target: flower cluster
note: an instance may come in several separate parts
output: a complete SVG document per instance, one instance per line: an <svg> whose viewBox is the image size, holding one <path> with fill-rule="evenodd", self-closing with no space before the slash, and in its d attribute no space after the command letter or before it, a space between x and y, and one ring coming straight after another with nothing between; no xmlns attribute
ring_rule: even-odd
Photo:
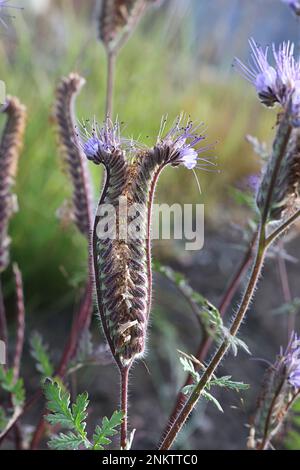
<svg viewBox="0 0 300 470"><path fill-rule="evenodd" d="M300 106L300 61L294 59L294 44L289 42L284 42L276 49L273 43L272 47L273 59L273 65L270 64L268 57L269 47L263 48L257 45L252 38L249 42L251 50L251 55L252 63L247 66L238 59L234 59L243 76L254 85L262 103L269 107L273 106L277 103L286 108L291 104L291 111L296 120L296 122L299 118Z"/></svg>
<svg viewBox="0 0 300 470"><path fill-rule="evenodd" d="M161 135L167 119L162 120L162 124L157 141L157 146L162 145L170 148L174 156L174 164L183 164L188 169L192 169L197 166L199 153L205 149L196 148L201 141L206 138L202 135L195 134L198 128L195 128L191 120L187 121L186 125L182 126L181 123L184 116L179 115L173 126L166 135L162 139Z"/></svg>
<svg viewBox="0 0 300 470"><path fill-rule="evenodd" d="M84 152L89 160L95 161L95 157L97 156L98 152L112 153L121 146L120 127L119 123L117 121L113 124L110 120L107 120L102 127L97 123L95 121L90 132L87 129L86 125L82 126L84 132L80 132L80 139L82 143L82 147Z"/></svg>
<svg viewBox="0 0 300 470"><path fill-rule="evenodd" d="M181 123L184 116L180 115L175 122L172 128L162 137L163 132L166 124L166 119L163 119L156 146L162 148L169 148L170 154L169 163L176 165L182 164L188 169L201 168L208 166L214 165L211 161L199 158L199 153L208 149L208 147L201 148L197 147L199 143L206 138L202 135L196 135L197 127L194 127L192 121L188 120L187 124L182 126ZM116 150L122 148L125 150L134 147L139 147L139 144L120 136L120 125L117 120L114 124L108 119L101 128L98 123L93 124L91 131L88 131L85 125L78 134L80 138L82 148L88 159L97 163L97 155L103 152L107 154L112 154Z"/></svg>

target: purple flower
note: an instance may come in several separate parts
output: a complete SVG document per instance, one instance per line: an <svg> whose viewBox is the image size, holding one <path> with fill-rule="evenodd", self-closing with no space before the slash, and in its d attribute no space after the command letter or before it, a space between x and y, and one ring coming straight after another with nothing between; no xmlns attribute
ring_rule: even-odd
<svg viewBox="0 0 300 470"><path fill-rule="evenodd" d="M284 363L286 368L286 372L288 379L290 385L297 389L300 388L300 339L295 332L292 335L286 351L284 355Z"/></svg>
<svg viewBox="0 0 300 470"><path fill-rule="evenodd" d="M163 139L161 136L166 123L166 119L163 119L157 142L157 145L161 145L169 147L171 151L171 156L170 160L173 160L173 165L182 164L188 169L193 169L197 167L202 168L209 166L216 165L207 159L198 158L200 153L208 149L208 147L199 148L198 144L205 139L205 136L197 133L198 129L202 125L194 127L192 120L187 121L186 125L182 126L183 115L180 115L175 122L173 126Z"/></svg>
<svg viewBox="0 0 300 470"><path fill-rule="evenodd" d="M107 120L102 128L95 121L90 132L87 129L86 125L81 125L81 128L78 134L82 148L88 159L94 160L98 153L99 152L112 153L121 146L120 130L120 126L117 120L114 124L111 121Z"/></svg>
<svg viewBox="0 0 300 470"><path fill-rule="evenodd" d="M282 2L287 4L293 11L296 15L300 15L300 0L282 0Z"/></svg>
<svg viewBox="0 0 300 470"><path fill-rule="evenodd" d="M256 174L251 174L253 175L249 175L247 179L247 184L250 190L254 192L256 192L259 186L261 179L260 175Z"/></svg>
<svg viewBox="0 0 300 470"><path fill-rule="evenodd" d="M162 136L166 123L166 119L162 120L161 127L157 141L157 146L164 149L168 152L168 162L173 165L184 165L187 169L201 168L206 169L210 166L215 166L215 164L207 158L199 158L199 154L210 147L205 147L199 148L198 143L206 138L196 133L198 127L194 127L192 122L188 120L186 126L180 126L184 116L180 115L171 129L163 138ZM125 153L127 158L135 157L139 150L146 150L146 147L132 139L127 139L120 136L120 126L118 122L112 123L108 120L102 128L96 123L93 124L92 129L88 131L86 125L81 125L77 134L81 146L88 159L99 163L99 159L96 154L102 153L111 154L118 149L122 149Z"/></svg>
<svg viewBox="0 0 300 470"><path fill-rule="evenodd" d="M257 45L253 39L250 39L250 43L252 63L247 66L238 59L235 60L243 76L254 85L262 103L269 107L277 103L286 108L291 99L292 103L293 113L299 112L300 73L300 63L294 59L294 45L289 42L281 44L277 51L274 45L272 47L274 62L273 66L269 63L268 56L269 48L267 47L264 49Z"/></svg>

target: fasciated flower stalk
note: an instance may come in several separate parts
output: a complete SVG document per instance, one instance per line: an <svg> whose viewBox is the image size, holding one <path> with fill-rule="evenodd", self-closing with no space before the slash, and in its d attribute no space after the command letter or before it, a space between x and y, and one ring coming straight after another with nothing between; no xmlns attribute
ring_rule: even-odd
<svg viewBox="0 0 300 470"><path fill-rule="evenodd" d="M119 125L107 121L102 129L96 123L91 132L87 132L82 144L87 158L98 165L103 164L106 170L106 180L99 203L93 231L93 255L98 306L104 331L122 377L128 378L128 372L134 360L144 353L147 334L147 328L151 304L151 242L150 238L151 224L151 210L156 183L161 172L167 165L176 166L182 164L191 169L197 165L198 155L201 149L194 149L204 137L195 134L192 123L188 122L186 126L181 127L179 118L169 133L163 138L159 137L156 145L151 149L139 149L121 138ZM122 448L127 444L123 439Z"/></svg>

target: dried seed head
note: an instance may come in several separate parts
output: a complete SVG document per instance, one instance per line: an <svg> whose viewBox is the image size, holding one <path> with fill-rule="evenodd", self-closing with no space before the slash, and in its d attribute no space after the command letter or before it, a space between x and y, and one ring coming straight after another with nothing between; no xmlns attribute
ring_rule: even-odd
<svg viewBox="0 0 300 470"><path fill-rule="evenodd" d="M0 146L0 273L6 268L9 262L9 250L10 240L8 236L8 227L9 221L16 208L16 200L11 191L17 171L18 162L22 146L26 120L26 109L16 97L7 97L7 101L2 110L7 116L7 121L4 129Z"/></svg>
<svg viewBox="0 0 300 470"><path fill-rule="evenodd" d="M273 221L279 220L298 208L300 201L300 132L299 128L294 128L291 133L284 157L281 163L270 203L269 221ZM257 206L262 211L265 205L269 187L271 180L275 164L278 157L276 150L278 142L277 141L284 138L284 133L287 129L288 123L282 122L279 126L276 139L275 138L273 153L266 165L265 171L257 195Z"/></svg>
<svg viewBox="0 0 300 470"><path fill-rule="evenodd" d="M108 48L115 44L122 33L129 34L134 28L147 7L147 3L151 2L148 0L102 0L99 17L99 37L106 47Z"/></svg>
<svg viewBox="0 0 300 470"><path fill-rule="evenodd" d="M143 149L129 141L120 137L119 125L107 121L102 129L95 124L91 132L87 132L82 145L88 159L97 164L104 164L108 177L100 200L94 227L93 252L98 305L105 333L117 363L122 366L127 366L145 350L147 326L151 303L151 258L150 231L151 209L156 182L161 171L168 165L177 166L181 164L193 169L197 163L199 151L195 147L204 137L195 135L192 124L189 120L186 126L180 127L181 118L179 118L169 133L163 138L159 135L156 146L151 149ZM115 210L108 214L108 207L112 207Z"/></svg>
<svg viewBox="0 0 300 470"><path fill-rule="evenodd" d="M83 78L73 72L67 77L62 79L57 88L56 92L55 115L57 126L59 142L69 176L73 189L73 200L72 217L79 231L85 236L89 238L92 225L92 193L90 180L85 156L78 141L78 132L75 125L75 113L74 111L75 99L85 82Z"/></svg>

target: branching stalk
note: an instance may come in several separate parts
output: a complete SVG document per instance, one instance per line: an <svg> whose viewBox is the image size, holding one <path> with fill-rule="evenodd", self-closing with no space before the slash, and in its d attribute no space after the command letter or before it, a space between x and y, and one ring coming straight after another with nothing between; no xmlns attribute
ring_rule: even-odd
<svg viewBox="0 0 300 470"><path fill-rule="evenodd" d="M291 217L277 229L275 237L271 235L267 240L266 235L266 229L269 213L271 207L273 194L282 162L287 148L292 129L289 116L289 111L287 111L281 122L274 142L273 151L273 157L275 161L263 209L261 213L261 221L259 227L259 231L256 256L248 284L244 293L241 304L236 315L229 331L231 336L236 336L251 302L253 296L260 276L266 252L271 243L285 230L289 227L292 222L297 218L296 213ZM201 395L231 345L226 337L215 354L194 390L167 433L160 446L160 450L167 450L171 447L180 431L186 422L190 414L196 405Z"/></svg>

